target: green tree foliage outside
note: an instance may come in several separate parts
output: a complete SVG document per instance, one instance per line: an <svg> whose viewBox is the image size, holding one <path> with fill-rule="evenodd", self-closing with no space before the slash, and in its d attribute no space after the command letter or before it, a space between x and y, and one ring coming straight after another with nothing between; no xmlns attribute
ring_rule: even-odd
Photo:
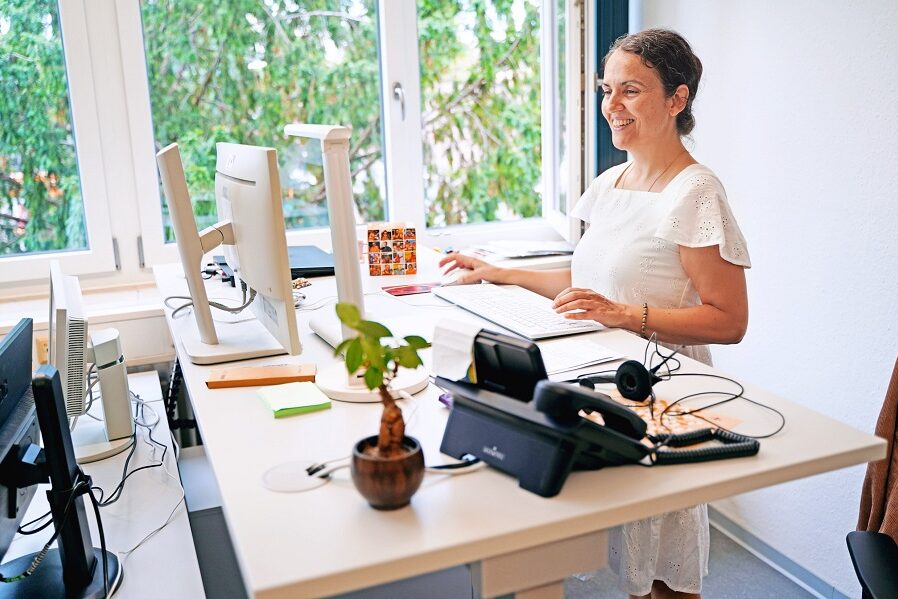
<svg viewBox="0 0 898 599"><path fill-rule="evenodd" d="M351 168L360 217L369 222L384 219L384 164L375 0L228 0L142 0L142 14L156 150L172 142L179 143L200 227L215 221L214 182L215 142L227 141L276 147L279 151L287 228L325 226L327 219L320 165L304 164L314 152L283 136L284 123L298 122L352 125ZM425 182L407 182L424 188L428 226L436 226L534 216L540 213L540 77L538 0L422 0L417 3L423 108L422 136L425 158ZM49 0L0 0L0 161L0 252L15 253L87 246L67 99L65 73L55 8ZM47 27L52 27L57 36L47 37Z"/></svg>
<svg viewBox="0 0 898 599"><path fill-rule="evenodd" d="M36 252L84 249L88 246L69 107L66 76L56 3L46 0L0 0L0 256Z"/></svg>
<svg viewBox="0 0 898 599"><path fill-rule="evenodd" d="M278 147L285 187L285 212L289 228L326 224L321 171L309 166L311 177L289 180L299 153L281 134L285 122L338 123L352 125L351 167L360 215L369 222L384 218L383 161L376 2L351 0L309 2L234 0L222 4L195 0L149 0L142 4L156 140L160 147L175 140L180 143L198 214L214 218L214 142L227 140ZM540 213L540 90L538 1L502 0L426 0L417 3L423 109L422 124L426 169L425 183L409 182L426 188L428 226L495 220L502 207L518 218Z"/></svg>

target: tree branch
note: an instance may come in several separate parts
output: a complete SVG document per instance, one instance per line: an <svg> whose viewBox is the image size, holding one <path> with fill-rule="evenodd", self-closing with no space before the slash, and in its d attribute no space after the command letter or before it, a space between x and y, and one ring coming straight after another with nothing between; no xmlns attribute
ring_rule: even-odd
<svg viewBox="0 0 898 599"><path fill-rule="evenodd" d="M482 77L466 84L456 95L456 96L444 105L438 111L434 111L423 119L422 125L426 127L431 124L442 115L449 114L453 109L470 96L479 96L486 84L486 80ZM509 61L513 53L525 35L529 33L530 29L528 26L519 34L511 45L496 64L496 67L501 67L506 65Z"/></svg>
<svg viewBox="0 0 898 599"><path fill-rule="evenodd" d="M197 107L205 94L217 70L222 58L225 45L224 39L220 44L214 61L212 65L208 70L205 78L200 89L192 101L193 106Z"/></svg>

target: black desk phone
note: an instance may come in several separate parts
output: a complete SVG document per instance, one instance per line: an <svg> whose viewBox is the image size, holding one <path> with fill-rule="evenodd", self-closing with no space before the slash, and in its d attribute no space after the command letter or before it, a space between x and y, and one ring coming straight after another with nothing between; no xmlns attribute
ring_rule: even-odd
<svg viewBox="0 0 898 599"><path fill-rule="evenodd" d="M696 462L757 454L759 447L757 440L723 431L707 429L660 439L646 436L647 425L636 413L601 393L580 386L548 381L538 347L534 344L515 338L484 331L476 338L474 353L476 382L450 380L437 376L435 384L453 395L452 407L441 445L441 452L457 458L470 454L517 478L521 487L542 496L550 497L559 493L570 472L641 462L648 456L648 465ZM658 451L659 446L680 447L714 439L724 444L690 450ZM603 425L578 415L581 410L600 413Z"/></svg>

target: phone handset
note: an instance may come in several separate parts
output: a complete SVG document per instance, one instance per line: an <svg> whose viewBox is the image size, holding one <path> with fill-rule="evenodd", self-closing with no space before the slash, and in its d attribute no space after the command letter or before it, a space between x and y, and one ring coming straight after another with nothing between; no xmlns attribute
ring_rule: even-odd
<svg viewBox="0 0 898 599"><path fill-rule="evenodd" d="M639 440L645 438L647 427L646 423L632 411L616 403L609 397L601 393L562 383L545 380L539 382L535 388L533 404L536 410L542 412L553 421L566 426L572 426L583 420L579 415L579 411L597 412L601 415L607 427L634 440ZM584 421L593 425L597 425L589 421Z"/></svg>

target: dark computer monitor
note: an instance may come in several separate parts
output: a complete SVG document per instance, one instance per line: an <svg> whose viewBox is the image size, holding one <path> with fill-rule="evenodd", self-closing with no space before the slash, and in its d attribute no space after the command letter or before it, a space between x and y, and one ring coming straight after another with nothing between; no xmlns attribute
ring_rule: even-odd
<svg viewBox="0 0 898 599"><path fill-rule="evenodd" d="M32 320L26 319L17 324L0 343L0 474L5 473L12 464L20 460L21 449L33 445L37 446L40 441L31 385L31 354ZM27 509L36 490L36 485L19 488L10 484L0 475L0 532L0 558L5 554L15 535L23 514ZM0 571L5 575L9 574L5 569Z"/></svg>
<svg viewBox="0 0 898 599"><path fill-rule="evenodd" d="M0 481L0 498L3 502L3 517L0 523L0 561L5 555L39 483L50 481L51 487L47 492L58 548L51 549L38 561L37 553L23 556L0 565L0 572L8 581L0 585L0 597L106 597L115 591L121 582L121 569L118 558L109 551L104 552L92 546L83 495L90 488L90 481L77 465L69 431L59 372L52 366L43 366L31 377L32 320L23 318L0 343ZM19 577L30 568L34 568L30 575L13 581L8 580ZM43 449L39 445L38 427L43 438Z"/></svg>

